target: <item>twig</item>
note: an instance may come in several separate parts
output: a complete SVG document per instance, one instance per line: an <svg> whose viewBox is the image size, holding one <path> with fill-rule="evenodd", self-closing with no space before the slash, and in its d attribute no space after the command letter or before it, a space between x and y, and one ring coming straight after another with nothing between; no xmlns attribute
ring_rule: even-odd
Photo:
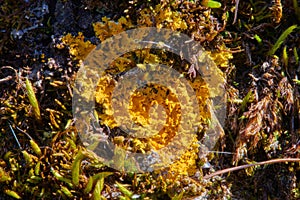
<svg viewBox="0 0 300 200"><path fill-rule="evenodd" d="M236 2L235 7L234 19L232 24L235 24L237 19L238 9L239 4L239 0L235 0L235 4Z"/></svg>
<svg viewBox="0 0 300 200"><path fill-rule="evenodd" d="M206 151L210 153L224 154L236 154L231 152L218 151Z"/></svg>
<svg viewBox="0 0 300 200"><path fill-rule="evenodd" d="M274 159L266 161L256 163L252 164L248 164L235 167L225 169L217 171L211 174L207 175L202 178L207 179L208 179L213 177L219 175L230 172L247 168L254 166L261 165L271 164L285 162L300 162L300 158L283 158L279 159Z"/></svg>
<svg viewBox="0 0 300 200"><path fill-rule="evenodd" d="M33 140L33 138L27 133L20 128L13 122L11 120L7 119L9 122L8 123L10 127L10 128L12 131L14 135L15 135L12 128L11 124L13 124L16 129L20 131L20 132L24 134L31 140Z"/></svg>
<svg viewBox="0 0 300 200"><path fill-rule="evenodd" d="M12 79L12 76L8 76L2 79L0 79L0 83L7 81Z"/></svg>

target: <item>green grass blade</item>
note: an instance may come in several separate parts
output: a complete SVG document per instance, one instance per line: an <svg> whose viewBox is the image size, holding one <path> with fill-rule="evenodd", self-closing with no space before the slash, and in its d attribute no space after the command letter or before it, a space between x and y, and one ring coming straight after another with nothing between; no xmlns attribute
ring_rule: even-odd
<svg viewBox="0 0 300 200"><path fill-rule="evenodd" d="M85 187L84 192L86 194L87 194L92 190L93 184L93 177L91 176L88 181L88 182Z"/></svg>
<svg viewBox="0 0 300 200"><path fill-rule="evenodd" d="M297 48L295 47L294 46L293 51L294 54L296 65L300 64L299 63L299 57L297 52Z"/></svg>
<svg viewBox="0 0 300 200"><path fill-rule="evenodd" d="M297 25L292 25L294 26L291 26L282 33L272 48L268 53L270 55L274 55L277 50L281 45L290 33L296 28L297 28Z"/></svg>
<svg viewBox="0 0 300 200"><path fill-rule="evenodd" d="M132 198L133 193L126 188L125 185L124 185L120 183L116 182L117 185L119 189L125 196L130 198L131 196Z"/></svg>
<svg viewBox="0 0 300 200"><path fill-rule="evenodd" d="M79 183L80 167L82 159L84 159L85 155L83 154L81 150L79 150L72 164L72 168L71 172L72 176L72 181L76 187L77 185L78 187Z"/></svg>

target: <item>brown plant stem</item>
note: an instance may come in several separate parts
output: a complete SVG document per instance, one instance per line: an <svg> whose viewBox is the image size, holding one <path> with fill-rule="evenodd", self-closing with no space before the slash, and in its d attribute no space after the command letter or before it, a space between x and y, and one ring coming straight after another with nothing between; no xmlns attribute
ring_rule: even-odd
<svg viewBox="0 0 300 200"><path fill-rule="evenodd" d="M272 164L276 163L289 162L300 162L300 158L283 158L279 159L274 159L266 161L264 161L256 163L243 165L235 167L225 169L221 170L215 172L204 176L203 179L208 179L213 177L219 175L230 172L247 168L254 166L261 165Z"/></svg>

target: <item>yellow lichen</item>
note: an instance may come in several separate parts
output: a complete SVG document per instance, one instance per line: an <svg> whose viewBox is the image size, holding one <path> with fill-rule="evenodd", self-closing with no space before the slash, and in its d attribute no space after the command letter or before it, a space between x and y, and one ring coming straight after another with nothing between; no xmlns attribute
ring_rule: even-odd
<svg viewBox="0 0 300 200"><path fill-rule="evenodd" d="M134 93L131 97L131 101L129 107L129 111L132 117L133 123L140 124L145 127L149 127L149 130L144 130L150 133L153 126L146 126L151 123L158 125L164 125L162 129L155 135L147 139L150 141L152 148L159 149L167 145L174 136L177 130L180 123L180 106L177 99L175 95L170 92L168 92L167 88L157 86L147 87ZM166 118L163 116L156 116L164 114L160 112L163 109L155 109L156 113L152 111L152 117L150 114L150 109L157 105L159 105L165 110ZM151 121L156 120L153 122L149 122Z"/></svg>
<svg viewBox="0 0 300 200"><path fill-rule="evenodd" d="M173 30L186 30L188 27L186 21L182 18L181 13L176 11L172 11L170 7L163 7L159 4L154 8L156 9L150 8L145 8L140 11L140 14L137 20L138 27L151 27L155 26L158 28L169 28ZM122 17L116 22L110 20L106 17L102 17L102 22L97 22L93 24L93 26L96 36L102 41L112 36L127 30L131 28L135 27L132 22L128 18Z"/></svg>
<svg viewBox="0 0 300 200"><path fill-rule="evenodd" d="M182 155L181 156L179 160L170 165L169 173L170 171L174 176L183 175L194 175L197 170L197 165L196 161L198 158L198 152L199 146L198 141L195 134L194 140L193 138L192 144L186 152Z"/></svg>
<svg viewBox="0 0 300 200"><path fill-rule="evenodd" d="M187 105L180 105L179 98L167 88L159 85L151 84L131 92L130 99L126 108L133 125L143 129L148 134L147 137L141 138L130 137L122 140L124 144L117 144L128 151L139 152L145 153L151 150L159 150L169 145L176 135L181 122L183 106L188 110L199 109L200 117L196 126L200 127L210 121L211 114L207 105L207 101L210 95L220 94L217 91L209 90L209 83L207 83L198 75L195 79L187 81L194 90L198 103L198 108L186 108ZM95 34L102 42L110 37L135 27L146 27L167 28L177 31L184 31L200 42L213 40L218 33L220 24L215 18L211 17L211 12L205 8L195 7L193 12L188 12L183 9L180 11L175 7L158 4L154 7L147 7L140 10L135 23L128 17L121 17L117 22L109 20L107 17L103 17L101 22L94 23L93 26ZM126 72L136 67L142 70L145 68L145 64L158 63L164 64L168 66L173 66L183 75L185 75L189 66L174 66L174 64L181 63L174 59L170 59L168 54L163 51L151 51L151 49L142 49L127 53L115 59L105 71L104 76L98 81L97 88L95 92L95 100L100 108L98 114L101 124L105 124L111 128L120 128L118 123L114 117L115 112L112 106L112 97L114 90L118 84L117 78L121 73ZM198 156L198 141L196 133L190 141L182 141L190 144L185 152L172 164L168 167L170 174L168 180L174 180L183 175L189 175L194 174L197 168L196 163ZM208 54L219 67L223 68L229 65L228 60L232 58L231 52L226 50L226 46L221 44L218 51L209 51ZM78 49L80 45L75 45L77 40L83 41L83 38L74 38L68 34L63 41L73 41L68 43L70 47L70 53L77 57L84 53L89 53L88 49L82 48ZM182 93L186 102L190 102L190 97L186 93ZM195 13L197 9L202 9L201 14ZM121 117L118 122L129 120ZM220 75L221 71L214 71L213 73ZM184 130L184 134L195 130ZM162 125L159 130L159 125Z"/></svg>
<svg viewBox="0 0 300 200"><path fill-rule="evenodd" d="M84 41L84 36L82 32L80 32L79 31L78 36L73 36L69 33L63 37L62 38L62 42L70 48L69 53L77 59L79 60L83 60L95 47L90 41Z"/></svg>
<svg viewBox="0 0 300 200"><path fill-rule="evenodd" d="M138 20L138 24L143 27L144 26L148 27L155 26L158 28L169 28L173 30L184 30L188 27L185 21L181 18L181 13L176 11L172 11L170 7L163 7L162 5L158 4L154 9L150 7L151 8L145 8L140 12L140 16Z"/></svg>
<svg viewBox="0 0 300 200"><path fill-rule="evenodd" d="M124 17L122 17L116 22L109 20L110 19L106 17L102 17L102 22L97 22L93 24L93 26L96 36L102 41L112 36L122 32L129 28L130 28L133 26L130 21Z"/></svg>
<svg viewBox="0 0 300 200"><path fill-rule="evenodd" d="M148 87L141 88L133 92L130 99L128 110L133 124L136 124L142 127L150 136L146 138L130 138L131 146L126 146L127 150L144 153L152 149L158 150L167 146L178 132L178 128L181 118L181 107L186 105L180 105L176 96L166 88L158 85L148 85ZM114 113L111 103L112 96L116 83L112 77L108 75L100 79L95 95L97 104L101 105L102 110L98 115L100 119L101 123L105 124L112 128L118 127L113 115ZM198 154L197 134L195 134L192 144L184 154L173 164L169 168L173 175L172 176L192 174L196 171L196 162ZM209 95L207 86L203 80L199 78L190 83L194 89L199 103L199 110L201 117L200 121L204 122L206 119L210 118L210 114L207 110L205 103ZM163 124L163 127L155 134L151 134L153 126L147 126L152 123L155 124ZM186 101L189 101L189 97L186 95ZM187 143L191 143L191 141L186 141Z"/></svg>
<svg viewBox="0 0 300 200"><path fill-rule="evenodd" d="M100 119L102 119L101 123L105 124L112 128L116 127L117 125L115 121L113 116L113 112L111 104L111 101L112 93L115 87L115 82L111 76L105 76L99 79L98 86L95 93L95 101L99 104L100 104L102 108L102 112L101 112L98 114Z"/></svg>
<svg viewBox="0 0 300 200"><path fill-rule="evenodd" d="M213 60L216 64L218 66L222 68L227 68L229 65L229 60L233 58L233 56L231 52L227 49L225 45L221 45L220 47L219 45L219 50L217 51L208 51L208 53Z"/></svg>
<svg viewBox="0 0 300 200"><path fill-rule="evenodd" d="M158 150L168 145L177 133L181 118L181 106L187 105L180 105L176 96L166 88L156 85L147 85L147 87L141 88L136 91L132 91L129 104L127 111L133 124L143 127L150 136L146 138L133 138L129 139L131 145L127 146L123 145L127 150L144 153L152 149ZM99 115L101 123L105 124L112 128L119 127L113 116L114 112L111 105L112 94L117 83L111 77L111 75L127 71L135 67L142 69L146 63L162 63L168 65L173 65L166 53L159 52L159 55L152 53L150 49L144 49L128 53L115 60L106 71L106 74L111 74L100 79L96 93L96 101L102 109ZM141 10L137 19L137 27L148 27L155 26L158 28L168 28L183 31L188 29L187 21L191 19L179 12L173 10L169 7L165 7L159 4L155 8L149 7ZM175 180L178 176L194 174L197 168L196 163L198 156L198 149L197 136L196 133L192 141L185 141L190 144L186 152L181 155L174 163L169 166L170 177L168 178ZM102 41L116 34L129 29L133 27L131 22L126 18L122 18L116 22L110 21L106 18L102 18L102 22L94 23L94 30L98 38ZM198 102L200 117L199 124L208 122L211 116L206 104L210 94L208 86L202 78L198 77L193 80L188 80L190 85L194 89ZM218 66L223 67L228 66L228 60L232 57L231 53L223 49L222 56L217 53L209 53ZM163 127L155 134L152 133L153 126L148 126L153 123L158 124L163 124ZM192 26L189 29L192 33L197 27ZM181 73L187 70L183 67L178 69ZM188 95L184 95L187 101L189 101ZM215 36L211 35L207 35L211 39ZM207 11L207 18L211 14Z"/></svg>

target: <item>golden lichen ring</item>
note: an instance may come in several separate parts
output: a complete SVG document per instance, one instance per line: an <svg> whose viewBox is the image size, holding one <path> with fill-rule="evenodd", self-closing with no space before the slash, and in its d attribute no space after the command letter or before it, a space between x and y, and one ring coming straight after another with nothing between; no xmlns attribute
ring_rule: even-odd
<svg viewBox="0 0 300 200"><path fill-rule="evenodd" d="M139 172L144 172L162 168L173 162L189 149L196 132L195 127L197 126L200 116L197 99L194 91L185 78L182 77L176 70L171 67L156 63L151 63L129 70L118 83L113 92L111 102L114 119L119 127L130 136L139 138L152 137L155 132L162 130L163 124L157 122L166 121L165 114L157 115L156 120L147 127L134 125L128 111L130 99L132 92L149 84L159 85L168 88L177 98L180 105L180 123L176 128L177 133L168 144L162 148L154 149L150 151L141 153L137 152L130 152L113 144L103 132L99 125L97 115L95 111L95 93L99 80L105 73L105 71L113 61L126 53L142 49L157 49L171 52L176 55L180 55L181 59L190 63L194 70L199 72L209 88L209 99L206 100L208 111L211 115L210 120L209 127L200 144L201 151L205 156L207 151L213 148L219 137L223 132L222 126L225 118L225 96L224 85L225 81L221 72L199 44L191 38L184 34L167 29L159 29L153 27L143 28L132 29L113 36L104 41L88 55L78 72L74 89L73 104L73 114L76 121L75 125L79 132L84 145L95 153L110 167L120 170ZM155 107L156 111L160 111L163 107Z"/></svg>

